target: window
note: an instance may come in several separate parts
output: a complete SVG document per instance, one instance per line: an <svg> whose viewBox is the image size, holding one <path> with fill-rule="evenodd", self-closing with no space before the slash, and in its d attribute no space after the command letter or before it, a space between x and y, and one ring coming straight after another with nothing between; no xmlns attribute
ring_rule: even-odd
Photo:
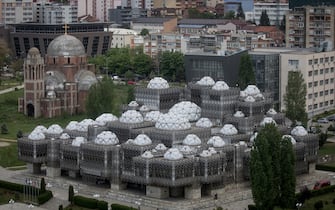
<svg viewBox="0 0 335 210"><path fill-rule="evenodd" d="M308 110L312 110L312 105L308 105Z"/></svg>
<svg viewBox="0 0 335 210"><path fill-rule="evenodd" d="M328 74L329 72L329 68L326 68L325 70L325 74Z"/></svg>
<svg viewBox="0 0 335 210"><path fill-rule="evenodd" d="M330 81L331 84L335 83L334 82L334 78L331 78Z"/></svg>
<svg viewBox="0 0 335 210"><path fill-rule="evenodd" d="M318 64L318 59L314 59L314 64Z"/></svg>
<svg viewBox="0 0 335 210"><path fill-rule="evenodd" d="M334 71L334 67L331 67L330 70L332 74Z"/></svg>
<svg viewBox="0 0 335 210"><path fill-rule="evenodd" d="M314 83L314 87L316 87L318 85L318 81L315 81Z"/></svg>
<svg viewBox="0 0 335 210"><path fill-rule="evenodd" d="M330 89L330 94L333 94L334 93L334 89Z"/></svg>
<svg viewBox="0 0 335 210"><path fill-rule="evenodd" d="M325 95L328 95L329 91L327 90L325 90L324 94L325 92Z"/></svg>
<svg viewBox="0 0 335 210"><path fill-rule="evenodd" d="M310 59L308 62L309 65L312 65L313 61Z"/></svg>
<svg viewBox="0 0 335 210"><path fill-rule="evenodd" d="M309 71L308 74L308 76L312 76L313 75L313 71Z"/></svg>
<svg viewBox="0 0 335 210"><path fill-rule="evenodd" d="M318 70L314 70L314 75L318 75Z"/></svg>
<svg viewBox="0 0 335 210"><path fill-rule="evenodd" d="M325 62L329 62L329 57L326 57L325 60Z"/></svg>
<svg viewBox="0 0 335 210"><path fill-rule="evenodd" d="M320 97L323 96L323 91L320 91L319 94Z"/></svg>
<svg viewBox="0 0 335 210"><path fill-rule="evenodd" d="M334 104L334 100L330 100L330 105L333 105Z"/></svg>
<svg viewBox="0 0 335 210"><path fill-rule="evenodd" d="M309 88L313 87L312 86L312 82L309 82L308 85Z"/></svg>
<svg viewBox="0 0 335 210"><path fill-rule="evenodd" d="M330 59L332 63L334 60L334 56L331 56L331 59Z"/></svg>
<svg viewBox="0 0 335 210"><path fill-rule="evenodd" d="M320 58L320 63L323 63L323 58Z"/></svg>
<svg viewBox="0 0 335 210"><path fill-rule="evenodd" d="M328 103L330 102L326 101L325 102L325 106L328 106Z"/></svg>
<svg viewBox="0 0 335 210"><path fill-rule="evenodd" d="M308 94L308 99L312 99L313 95L314 94Z"/></svg>
<svg viewBox="0 0 335 210"><path fill-rule="evenodd" d="M318 108L318 104L314 104L314 109L317 109Z"/></svg>
<svg viewBox="0 0 335 210"><path fill-rule="evenodd" d="M325 85L329 84L329 79L326 79L325 81Z"/></svg>
<svg viewBox="0 0 335 210"><path fill-rule="evenodd" d="M324 73L322 72L325 70L321 69L320 70L320 75Z"/></svg>
<svg viewBox="0 0 335 210"><path fill-rule="evenodd" d="M319 105L320 108L323 107L323 102L320 102Z"/></svg>
<svg viewBox="0 0 335 210"><path fill-rule="evenodd" d="M323 80L320 80L319 83L321 87L323 84Z"/></svg>
<svg viewBox="0 0 335 210"><path fill-rule="evenodd" d="M314 97L317 98L318 97L318 93L316 93L318 92L314 93Z"/></svg>

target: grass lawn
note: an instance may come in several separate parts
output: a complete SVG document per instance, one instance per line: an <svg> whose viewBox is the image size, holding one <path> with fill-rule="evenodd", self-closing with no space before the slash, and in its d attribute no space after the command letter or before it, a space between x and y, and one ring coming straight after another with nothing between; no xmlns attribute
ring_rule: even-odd
<svg viewBox="0 0 335 210"><path fill-rule="evenodd" d="M321 155L326 155L335 154L335 143L328 142L326 143L319 149L318 154Z"/></svg>
<svg viewBox="0 0 335 210"><path fill-rule="evenodd" d="M0 188L0 205L4 204L8 204L8 203L10 199L14 199L16 203L17 202L22 202L22 197L23 197L21 193L15 192L8 190Z"/></svg>
<svg viewBox="0 0 335 210"><path fill-rule="evenodd" d="M25 165L25 163L21 161L18 160L17 144L16 143L12 143L8 146L4 147L0 147L0 166L4 167L15 166L20 166Z"/></svg>
<svg viewBox="0 0 335 210"><path fill-rule="evenodd" d="M9 134L0 134L0 138L16 139L16 133L20 130L24 133L30 132L38 125L43 125L47 127L53 124L58 124L64 128L69 122L73 120L80 121L88 117L85 114L75 115L74 116L66 115L50 119L42 118L38 118L36 119L23 115L23 113L18 113L18 98L23 96L23 90L16 91L0 95L0 124L6 123L8 130ZM120 107L120 104L125 103L127 99L127 95L128 85L119 85L115 87L115 102L117 107ZM117 112L116 115L120 115Z"/></svg>

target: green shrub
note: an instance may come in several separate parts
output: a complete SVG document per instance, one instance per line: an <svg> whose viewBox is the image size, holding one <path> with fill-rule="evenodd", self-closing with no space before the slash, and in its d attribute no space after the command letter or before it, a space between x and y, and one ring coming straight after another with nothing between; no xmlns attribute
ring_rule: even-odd
<svg viewBox="0 0 335 210"><path fill-rule="evenodd" d="M314 207L316 210L321 210L323 207L323 203L320 199L319 201L315 202Z"/></svg>
<svg viewBox="0 0 335 210"><path fill-rule="evenodd" d="M332 201L333 204L335 204L335 197Z"/></svg>
<svg viewBox="0 0 335 210"><path fill-rule="evenodd" d="M97 204L97 208L100 210L108 210L108 202L104 201L98 201Z"/></svg>
<svg viewBox="0 0 335 210"><path fill-rule="evenodd" d="M111 208L114 210L137 210L134 208L118 204L111 204Z"/></svg>
<svg viewBox="0 0 335 210"><path fill-rule="evenodd" d="M248 210L257 210L257 207L254 205L250 205L252 204L248 205Z"/></svg>
<svg viewBox="0 0 335 210"><path fill-rule="evenodd" d="M23 186L22 184L18 184L5 181L1 180L0 181L0 187L6 189L19 192L23 193Z"/></svg>
<svg viewBox="0 0 335 210"><path fill-rule="evenodd" d="M43 204L51 199L53 196L52 192L48 190L47 190L43 193L42 193L37 197L38 201L39 204Z"/></svg>
<svg viewBox="0 0 335 210"><path fill-rule="evenodd" d="M58 210L63 210L63 205L59 205L59 206Z"/></svg>
<svg viewBox="0 0 335 210"><path fill-rule="evenodd" d="M2 124L1 129L1 134L8 134L8 129L6 124Z"/></svg>
<svg viewBox="0 0 335 210"><path fill-rule="evenodd" d="M320 164L316 164L316 170L320 170L327 171L335 172L335 167L333 166Z"/></svg>
<svg viewBox="0 0 335 210"><path fill-rule="evenodd" d="M74 204L79 206L92 209L96 209L97 207L98 200L91 198L89 198L81 196L74 196Z"/></svg>
<svg viewBox="0 0 335 210"><path fill-rule="evenodd" d="M314 197L322 195L327 194L334 191L335 189L335 185L331 185L331 186L324 187L318 190L311 190L311 194L313 198Z"/></svg>
<svg viewBox="0 0 335 210"><path fill-rule="evenodd" d="M71 202L72 205L74 198L74 190L72 185L70 185L68 191L68 201Z"/></svg>
<svg viewBox="0 0 335 210"><path fill-rule="evenodd" d="M45 180L46 179L42 178L40 184L40 192L43 193L46 191L46 187Z"/></svg>

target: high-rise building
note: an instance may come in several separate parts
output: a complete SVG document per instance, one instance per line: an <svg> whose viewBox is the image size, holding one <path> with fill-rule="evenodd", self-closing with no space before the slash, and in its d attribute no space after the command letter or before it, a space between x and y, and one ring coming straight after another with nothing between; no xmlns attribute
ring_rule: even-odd
<svg viewBox="0 0 335 210"><path fill-rule="evenodd" d="M256 1L255 0L253 9L254 11L254 16L252 21L255 21L256 25L260 23L260 18L263 11L266 11L270 21L270 25L279 25L283 18L287 13L289 10L289 5L287 2L283 1L271 0L273 1Z"/></svg>
<svg viewBox="0 0 335 210"><path fill-rule="evenodd" d="M85 15L91 15L96 18L98 19L102 22L107 22L108 20L108 9L116 8L116 7L121 5L121 1L119 0L81 0L77 2L78 4L78 15L79 17Z"/></svg>
<svg viewBox="0 0 335 210"><path fill-rule="evenodd" d="M23 0L19 1L15 0L0 0L0 23L7 24L12 24L17 23L28 22L33 20L33 0Z"/></svg>
<svg viewBox="0 0 335 210"><path fill-rule="evenodd" d="M307 6L305 7L295 8L287 14L286 21L286 47L295 47L306 48L315 47L320 48L327 44L328 48L332 48L335 41L335 7L321 6L315 7Z"/></svg>

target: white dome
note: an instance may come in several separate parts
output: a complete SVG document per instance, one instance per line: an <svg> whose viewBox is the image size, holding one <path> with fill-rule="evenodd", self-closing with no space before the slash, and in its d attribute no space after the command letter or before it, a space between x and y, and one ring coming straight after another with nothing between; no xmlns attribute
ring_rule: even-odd
<svg viewBox="0 0 335 210"><path fill-rule="evenodd" d="M167 114L161 114L161 115L155 125L156 128L164 130L185 130L191 128L191 125L187 119L179 115L169 113Z"/></svg>
<svg viewBox="0 0 335 210"><path fill-rule="evenodd" d="M129 139L124 143L129 144L133 144L134 140L133 139Z"/></svg>
<svg viewBox="0 0 335 210"><path fill-rule="evenodd" d="M169 113L173 113L177 115L180 115L186 118L190 121L195 121L199 119L201 115L201 109L199 106L192 102L188 101L183 101L176 104L171 108L170 107Z"/></svg>
<svg viewBox="0 0 335 210"><path fill-rule="evenodd" d="M139 110L143 112L147 112L150 111L149 107L145 106L147 105L142 105Z"/></svg>
<svg viewBox="0 0 335 210"><path fill-rule="evenodd" d="M243 98L248 96L246 92L244 91L240 91L240 97L244 97Z"/></svg>
<svg viewBox="0 0 335 210"><path fill-rule="evenodd" d="M54 124L50 126L49 126L46 132L46 133L51 134L60 134L64 131L63 130L58 124Z"/></svg>
<svg viewBox="0 0 335 210"><path fill-rule="evenodd" d="M238 134L238 131L234 125L230 124L225 124L221 130L220 129L220 133L224 134L225 135L234 135Z"/></svg>
<svg viewBox="0 0 335 210"><path fill-rule="evenodd" d="M34 131L30 133L28 137L28 139L33 140L41 140L45 139L45 137L44 133L43 133L39 131Z"/></svg>
<svg viewBox="0 0 335 210"><path fill-rule="evenodd" d="M239 141L238 145L246 145L246 142L244 141Z"/></svg>
<svg viewBox="0 0 335 210"><path fill-rule="evenodd" d="M200 80L195 83L202 86L211 86L215 85L215 81L210 77L208 76L206 76L200 79Z"/></svg>
<svg viewBox="0 0 335 210"><path fill-rule="evenodd" d="M154 77L154 78L150 80L147 86L147 88L152 89L165 89L169 88L169 85L167 81L161 77Z"/></svg>
<svg viewBox="0 0 335 210"><path fill-rule="evenodd" d="M191 146L185 145L180 148L180 152L184 153L185 154L191 153L192 151L193 150L189 147Z"/></svg>
<svg viewBox="0 0 335 210"><path fill-rule="evenodd" d="M170 160L178 160L183 158L183 154L176 148L171 148L164 154L164 158Z"/></svg>
<svg viewBox="0 0 335 210"><path fill-rule="evenodd" d="M196 122L196 126L199 127L205 128L209 128L213 126L213 123L207 118L201 118Z"/></svg>
<svg viewBox="0 0 335 210"><path fill-rule="evenodd" d="M185 145L194 146L201 145L201 140L197 135L193 134L188 134L183 141L184 146Z"/></svg>
<svg viewBox="0 0 335 210"><path fill-rule="evenodd" d="M72 146L79 147L81 144L86 142L86 139L83 137L76 137L72 142Z"/></svg>
<svg viewBox="0 0 335 210"><path fill-rule="evenodd" d="M296 126L296 127L292 129L291 134L295 136L306 136L308 133L304 127L302 126Z"/></svg>
<svg viewBox="0 0 335 210"><path fill-rule="evenodd" d="M155 122L157 122L161 114L159 111L151 111L147 113L146 114L144 118L144 121Z"/></svg>
<svg viewBox="0 0 335 210"><path fill-rule="evenodd" d="M262 95L264 94L259 93L254 96L257 100L258 99L264 100L266 98Z"/></svg>
<svg viewBox="0 0 335 210"><path fill-rule="evenodd" d="M140 134L134 139L133 144L140 146L142 146L151 145L152 143L151 139L146 135L144 134Z"/></svg>
<svg viewBox="0 0 335 210"><path fill-rule="evenodd" d="M67 130L76 130L77 128L78 122L76 121L70 121L66 127Z"/></svg>
<svg viewBox="0 0 335 210"><path fill-rule="evenodd" d="M96 140L95 138L94 143L98 144L109 145L115 145L119 143L119 141L116 135L110 131L105 131L101 132L101 133L97 135Z"/></svg>
<svg viewBox="0 0 335 210"><path fill-rule="evenodd" d="M277 125L275 121L272 117L265 117L260 123L261 126L265 126L267 124L271 124L271 123L275 125Z"/></svg>
<svg viewBox="0 0 335 210"><path fill-rule="evenodd" d="M216 148L210 147L209 146L208 151L212 154L217 154L217 151L214 149Z"/></svg>
<svg viewBox="0 0 335 210"><path fill-rule="evenodd" d="M200 154L201 157L209 157L213 154L211 152L207 150L203 150Z"/></svg>
<svg viewBox="0 0 335 210"><path fill-rule="evenodd" d="M69 134L65 133L62 133L60 137L60 139L66 140L64 139L70 139L70 138Z"/></svg>
<svg viewBox="0 0 335 210"><path fill-rule="evenodd" d="M152 153L150 151L146 151L140 156L144 158L150 159L154 157Z"/></svg>
<svg viewBox="0 0 335 210"><path fill-rule="evenodd" d="M227 144L225 142L221 137L217 136L214 136L210 138L210 139L212 143L213 147L223 147Z"/></svg>
<svg viewBox="0 0 335 210"><path fill-rule="evenodd" d="M248 85L245 90L244 90L246 94L250 96L254 96L260 93L260 91L257 86L253 85Z"/></svg>
<svg viewBox="0 0 335 210"><path fill-rule="evenodd" d="M296 140L290 135L284 135L283 134L282 139L287 138L291 141L292 145L295 145L296 144Z"/></svg>
<svg viewBox="0 0 335 210"><path fill-rule="evenodd" d="M243 100L246 102L255 102L256 101L254 97L250 96L248 96Z"/></svg>
<svg viewBox="0 0 335 210"><path fill-rule="evenodd" d="M256 131L250 138L250 142L252 142L253 143L257 137L258 133Z"/></svg>
<svg viewBox="0 0 335 210"><path fill-rule="evenodd" d="M121 121L119 122L126 123L139 123L143 122L143 117L140 112L139 112L135 110L129 110L125 112L124 112L119 119Z"/></svg>
<svg viewBox="0 0 335 210"><path fill-rule="evenodd" d="M96 125L97 124L94 120L90 119L85 119L81 121L77 124L77 128L76 129L77 131L86 132L88 131L88 126L92 125Z"/></svg>
<svg viewBox="0 0 335 210"><path fill-rule="evenodd" d="M212 136L207 142L208 145L213 145L214 140L217 139L221 139L221 140L223 139L219 136Z"/></svg>
<svg viewBox="0 0 335 210"><path fill-rule="evenodd" d="M272 108L270 108L267 112L267 114L271 115L275 115L278 113Z"/></svg>
<svg viewBox="0 0 335 210"><path fill-rule="evenodd" d="M133 107L138 107L139 105L136 101L132 101L130 102L129 102L128 106Z"/></svg>
<svg viewBox="0 0 335 210"><path fill-rule="evenodd" d="M32 132L37 131L35 132L40 132L44 133L48 130L47 129L45 126L39 125L37 126L36 126Z"/></svg>
<svg viewBox="0 0 335 210"><path fill-rule="evenodd" d="M213 87L211 88L214 90L222 91L223 90L229 90L229 87L226 82L222 81L217 81Z"/></svg>
<svg viewBox="0 0 335 210"><path fill-rule="evenodd" d="M241 111L237 111L234 113L234 117L245 117L244 113Z"/></svg>
<svg viewBox="0 0 335 210"><path fill-rule="evenodd" d="M162 150L167 150L167 148L164 144L160 143L156 145L158 146L155 147L155 150L164 151Z"/></svg>
<svg viewBox="0 0 335 210"><path fill-rule="evenodd" d="M100 125L104 126L105 125L109 122L116 121L119 119L114 115L110 113L104 113L102 114L98 117L97 117L95 121Z"/></svg>

